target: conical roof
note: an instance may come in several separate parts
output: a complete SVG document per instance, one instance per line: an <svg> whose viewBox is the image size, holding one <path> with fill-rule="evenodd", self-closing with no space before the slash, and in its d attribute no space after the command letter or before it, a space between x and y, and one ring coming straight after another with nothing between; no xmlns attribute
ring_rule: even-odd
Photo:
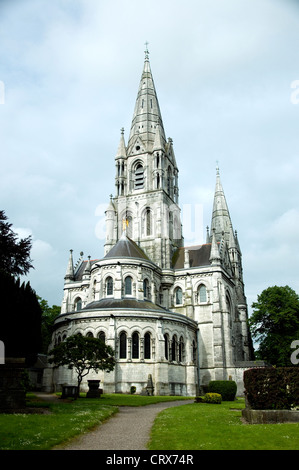
<svg viewBox="0 0 299 470"><path fill-rule="evenodd" d="M126 158L127 156L126 148L125 144L124 135L124 130L122 127L121 131L121 135L119 144L116 156L116 159L121 158Z"/></svg>
<svg viewBox="0 0 299 470"><path fill-rule="evenodd" d="M72 252L73 254L73 250L71 248L70 252L68 264L65 277L65 280L72 280L74 277L74 272L73 257Z"/></svg>
<svg viewBox="0 0 299 470"><path fill-rule="evenodd" d="M112 258L132 258L143 259L149 261L149 259L143 251L134 241L127 237L125 231L122 236L116 244L106 255L103 259Z"/></svg>

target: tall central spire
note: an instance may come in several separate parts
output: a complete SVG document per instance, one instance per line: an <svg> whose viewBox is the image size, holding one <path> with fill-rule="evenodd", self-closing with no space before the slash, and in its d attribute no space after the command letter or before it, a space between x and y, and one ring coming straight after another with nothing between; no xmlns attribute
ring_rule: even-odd
<svg viewBox="0 0 299 470"><path fill-rule="evenodd" d="M143 70L141 78L137 97L132 121L128 144L128 153L130 153L132 146L136 143L137 139L141 140L142 144L146 147L148 151L151 151L154 143L157 125L159 125L161 136L165 144L166 141L162 119L158 100L153 79L149 61L149 54L146 42L145 58Z"/></svg>
<svg viewBox="0 0 299 470"><path fill-rule="evenodd" d="M213 229L215 232L216 240L220 241L224 235L226 241L229 242L231 235L233 232L232 224L226 200L220 178L219 169L217 165L216 176L216 183L214 199L213 208L211 227L211 233L213 233Z"/></svg>

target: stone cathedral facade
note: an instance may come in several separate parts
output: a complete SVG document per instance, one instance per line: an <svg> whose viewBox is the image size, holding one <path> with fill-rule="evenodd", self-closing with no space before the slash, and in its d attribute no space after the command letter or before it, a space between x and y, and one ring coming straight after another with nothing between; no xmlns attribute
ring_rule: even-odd
<svg viewBox="0 0 299 470"><path fill-rule="evenodd" d="M247 323L247 307L243 281L241 252L236 233L233 228L218 169L211 223L205 244L185 248L179 203L178 169L172 139L166 137L147 50L127 144L122 129L115 159L115 195L111 196L106 212L106 239L103 259L79 259L75 266L71 250L64 283L64 294L61 313L56 320L51 347L68 336L77 333L101 338L115 350L116 366L113 372L90 373L83 385L87 388L87 379L98 378L105 393L129 393L131 386L135 386L137 394L145 391L150 376L156 395L172 394L193 396L211 380L235 379L241 392L243 369L251 358L250 338ZM48 389L58 389L63 383L76 384L76 379L68 368L48 369L47 380Z"/></svg>

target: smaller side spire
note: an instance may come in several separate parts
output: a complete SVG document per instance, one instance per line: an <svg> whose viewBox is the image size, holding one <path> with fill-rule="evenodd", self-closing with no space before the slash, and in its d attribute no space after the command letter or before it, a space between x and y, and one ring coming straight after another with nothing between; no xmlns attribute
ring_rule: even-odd
<svg viewBox="0 0 299 470"><path fill-rule="evenodd" d="M210 238L209 227L208 225L206 228L206 244L209 244L211 242Z"/></svg>
<svg viewBox="0 0 299 470"><path fill-rule="evenodd" d="M85 268L85 273L90 273L91 271L91 256L88 256L88 260Z"/></svg>
<svg viewBox="0 0 299 470"><path fill-rule="evenodd" d="M117 159L120 158L127 158L127 154L125 142L124 137L124 128L122 128L121 131L121 135L119 144L116 156L115 158Z"/></svg>
<svg viewBox="0 0 299 470"><path fill-rule="evenodd" d="M70 281L74 280L74 273L73 256L73 251L71 248L70 252L68 264L65 277L65 280L70 282Z"/></svg>
<svg viewBox="0 0 299 470"><path fill-rule="evenodd" d="M161 130L161 128L159 122L157 122L156 126L155 141L154 139L153 151L157 151L161 150L165 151L165 142L162 135Z"/></svg>
<svg viewBox="0 0 299 470"><path fill-rule="evenodd" d="M215 229L213 229L212 234L211 251L210 256L210 260L212 265L219 265L221 261L221 259L215 234Z"/></svg>
<svg viewBox="0 0 299 470"><path fill-rule="evenodd" d="M85 267L83 274L83 279L85 279L85 280L90 278L91 270L91 260L90 262L91 256L88 256L88 260Z"/></svg>

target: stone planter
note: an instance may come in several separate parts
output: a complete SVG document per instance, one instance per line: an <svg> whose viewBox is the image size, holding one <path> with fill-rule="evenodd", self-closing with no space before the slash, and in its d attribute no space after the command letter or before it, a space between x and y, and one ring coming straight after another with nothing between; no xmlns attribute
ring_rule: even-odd
<svg viewBox="0 0 299 470"><path fill-rule="evenodd" d="M99 389L100 380L88 380L88 384L89 390L86 395L86 398L100 398L102 393L103 393L102 389Z"/></svg>

